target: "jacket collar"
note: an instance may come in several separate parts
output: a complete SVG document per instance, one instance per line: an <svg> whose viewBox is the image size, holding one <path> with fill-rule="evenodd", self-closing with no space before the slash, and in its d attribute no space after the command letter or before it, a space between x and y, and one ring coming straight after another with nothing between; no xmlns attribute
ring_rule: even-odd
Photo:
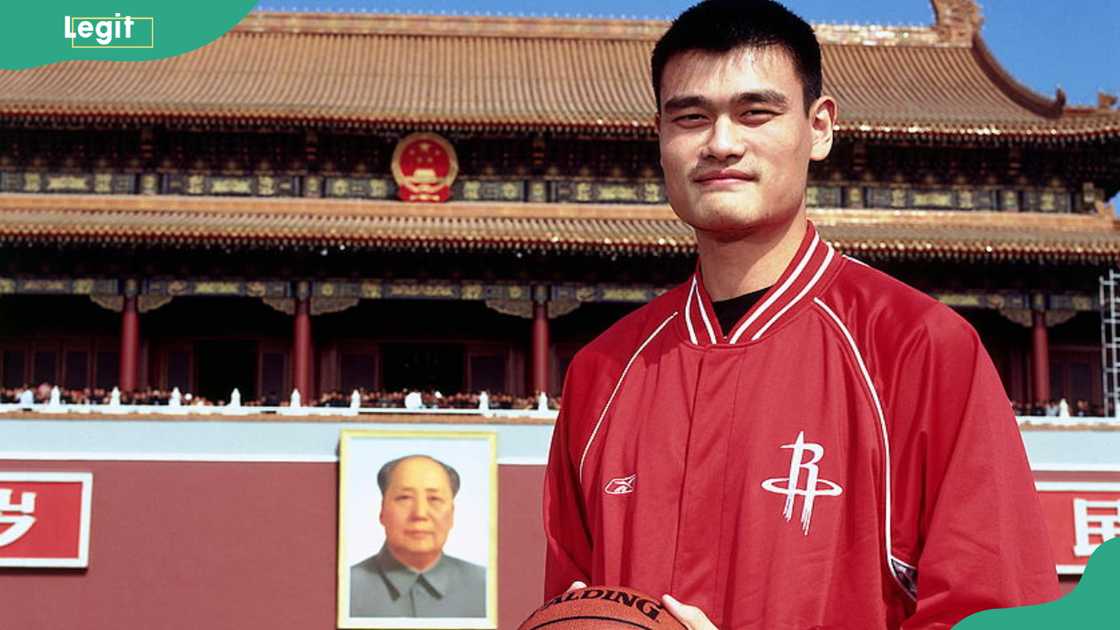
<svg viewBox="0 0 1120 630"><path fill-rule="evenodd" d="M699 264L688 282L688 288L683 305L683 327L690 343L703 346L714 345L744 344L759 340L803 308L818 294L841 263L841 258L829 244L822 239L810 221L805 235L796 253L778 280L748 312L726 332L722 331L703 282Z"/></svg>
<svg viewBox="0 0 1120 630"><path fill-rule="evenodd" d="M391 554L386 543L375 557L376 566L391 587L391 596L394 601L408 592L415 583L421 582L429 588L438 597L443 597L447 590L451 577L452 569L446 555L442 555L435 565L423 573L418 573L414 570L404 565Z"/></svg>

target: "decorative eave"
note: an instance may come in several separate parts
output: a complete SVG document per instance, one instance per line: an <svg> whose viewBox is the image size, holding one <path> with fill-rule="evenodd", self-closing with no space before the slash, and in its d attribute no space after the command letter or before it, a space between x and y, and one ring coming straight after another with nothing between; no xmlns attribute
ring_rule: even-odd
<svg viewBox="0 0 1120 630"><path fill-rule="evenodd" d="M18 72L0 71L0 125L31 127L118 127L163 126L208 128L329 129L396 133L421 129L485 134L538 133L653 138L655 133L648 61L655 40L669 24L665 21L317 13L252 13L233 30L206 47L173 58L146 62L69 62ZM979 9L972 0L932 0L937 18L935 25L909 27L817 25L824 56L825 88L840 100L839 137L955 143L1089 144L1120 139L1120 111L1099 107L1091 116L1065 111L1064 97L1046 98L1017 83L994 59L979 35ZM71 88L80 81L86 87L79 96Z"/></svg>
<svg viewBox="0 0 1120 630"><path fill-rule="evenodd" d="M488 203L407 204L390 202L308 199L237 199L212 197L0 194L0 241L14 246L95 246L117 248L177 247L187 249L346 248L352 250L570 254L587 255L685 256L695 253L693 230L676 218L669 206L627 205ZM843 251L867 260L926 260L1040 264L1120 264L1120 229L1108 215L1055 215L1008 213L813 209L809 213L826 238Z"/></svg>
<svg viewBox="0 0 1120 630"><path fill-rule="evenodd" d="M374 13L311 13L259 11L250 13L231 31L235 33L310 34L333 36L380 36L518 39L557 39L599 41L606 40L655 42L668 27L669 22L662 20L632 20L498 16L394 14Z"/></svg>

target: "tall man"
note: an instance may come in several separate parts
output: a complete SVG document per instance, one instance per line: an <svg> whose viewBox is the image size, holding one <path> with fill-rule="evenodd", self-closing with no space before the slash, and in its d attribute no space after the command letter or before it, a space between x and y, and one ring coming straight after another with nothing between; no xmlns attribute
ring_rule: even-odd
<svg viewBox="0 0 1120 630"><path fill-rule="evenodd" d="M581 351L570 364L545 486L546 595L562 592L575 581L627 585L666 597L666 606L692 628L943 628L977 610L1042 602L1057 597L1055 568L1017 426L1001 383L974 330L953 311L915 290L832 249L806 218L805 193L809 161L828 157L838 105L822 92L820 48L809 25L771 0L707 0L683 13L656 45L651 59L661 157L669 200L676 214L695 229L700 262L690 280L622 319Z"/></svg>

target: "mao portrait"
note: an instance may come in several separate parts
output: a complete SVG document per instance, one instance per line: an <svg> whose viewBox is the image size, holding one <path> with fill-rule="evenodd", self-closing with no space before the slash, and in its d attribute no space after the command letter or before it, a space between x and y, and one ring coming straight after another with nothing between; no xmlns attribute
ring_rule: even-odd
<svg viewBox="0 0 1120 630"><path fill-rule="evenodd" d="M341 442L340 502L339 626L354 628L377 627L413 628L492 627L496 608L494 515L496 462L494 458L493 434L344 431Z"/></svg>

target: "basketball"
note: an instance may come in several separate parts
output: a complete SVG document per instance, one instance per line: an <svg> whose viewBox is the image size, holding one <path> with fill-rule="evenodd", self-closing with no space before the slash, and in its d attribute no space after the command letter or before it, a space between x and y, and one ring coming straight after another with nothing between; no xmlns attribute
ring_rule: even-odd
<svg viewBox="0 0 1120 630"><path fill-rule="evenodd" d="M663 607L660 599L626 587L594 586L571 591L546 601L520 626L519 630L639 630L686 630L685 626Z"/></svg>

